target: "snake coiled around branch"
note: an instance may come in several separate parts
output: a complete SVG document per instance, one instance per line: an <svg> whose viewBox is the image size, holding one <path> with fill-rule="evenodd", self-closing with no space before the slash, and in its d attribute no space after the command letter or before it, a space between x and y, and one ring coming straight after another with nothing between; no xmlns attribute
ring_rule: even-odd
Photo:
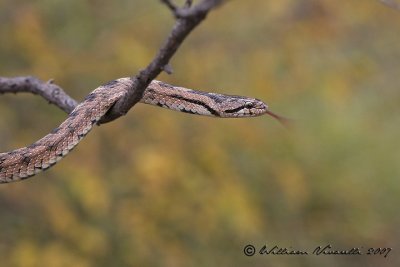
<svg viewBox="0 0 400 267"><path fill-rule="evenodd" d="M29 146L0 154L0 183L12 182L28 178L52 166L70 152L79 142L107 112L117 100L124 96L133 83L131 78L121 78L98 87L93 91L72 111L64 122L50 133ZM154 80L146 89L140 102L187 113L224 118L233 118L250 117L268 114L280 120L282 118L269 111L267 105L258 99L197 91L181 87L177 87L158 81Z"/></svg>

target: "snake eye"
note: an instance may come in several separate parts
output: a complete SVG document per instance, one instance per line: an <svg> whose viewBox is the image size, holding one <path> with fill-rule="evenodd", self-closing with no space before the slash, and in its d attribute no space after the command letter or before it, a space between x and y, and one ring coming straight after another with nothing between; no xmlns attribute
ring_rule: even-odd
<svg viewBox="0 0 400 267"><path fill-rule="evenodd" d="M245 108L248 108L249 109L254 107L253 103L250 102L246 102L248 103L245 103Z"/></svg>

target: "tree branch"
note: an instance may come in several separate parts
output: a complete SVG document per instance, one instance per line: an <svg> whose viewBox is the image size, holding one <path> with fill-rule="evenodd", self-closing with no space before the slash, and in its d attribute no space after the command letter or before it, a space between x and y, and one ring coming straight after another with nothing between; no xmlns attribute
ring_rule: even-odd
<svg viewBox="0 0 400 267"><path fill-rule="evenodd" d="M62 88L55 84L51 80L47 82L43 82L34 77L28 76L26 77L20 77L10 78L0 77L0 94L7 93L15 93L28 92L39 95L46 99L50 103L55 105L67 113L69 113L77 106L78 102L69 96Z"/></svg>
<svg viewBox="0 0 400 267"><path fill-rule="evenodd" d="M177 18L177 20L171 32L155 57L149 65L136 76L132 77L133 85L128 92L126 96L117 101L107 114L101 119L100 124L108 122L126 114L141 98L145 89L150 83L154 79L163 71L168 64L170 60L190 32L207 16L208 12L223 2L223 0L204 0L194 6L190 7L177 8L176 6L169 1L162 1L167 4L174 13ZM192 1L188 1L189 5Z"/></svg>

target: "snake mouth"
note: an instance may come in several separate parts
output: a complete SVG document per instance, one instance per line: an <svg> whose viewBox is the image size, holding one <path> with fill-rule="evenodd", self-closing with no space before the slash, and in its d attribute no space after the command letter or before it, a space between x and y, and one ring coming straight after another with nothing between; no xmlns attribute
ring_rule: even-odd
<svg viewBox="0 0 400 267"><path fill-rule="evenodd" d="M267 104L266 104L260 100L256 99L253 99L257 102L251 104L253 105L250 110L252 116L261 116L265 114L268 114L268 108Z"/></svg>

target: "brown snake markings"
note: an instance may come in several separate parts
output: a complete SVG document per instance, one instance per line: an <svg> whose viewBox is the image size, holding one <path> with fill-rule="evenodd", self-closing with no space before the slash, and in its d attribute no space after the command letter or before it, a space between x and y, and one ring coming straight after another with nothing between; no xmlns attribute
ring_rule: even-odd
<svg viewBox="0 0 400 267"><path fill-rule="evenodd" d="M25 179L32 176L41 171L46 170L69 153L92 128L117 100L121 98L132 85L131 78L122 78L110 82L97 88L92 92L72 111L64 122L50 133L31 145L5 153L0 153L0 183L6 183ZM154 105L188 113L218 117L230 118L258 116L267 113L279 119L279 117L269 111L266 104L257 99L239 96L234 96L202 92L174 86L154 80L145 91L140 102Z"/></svg>

